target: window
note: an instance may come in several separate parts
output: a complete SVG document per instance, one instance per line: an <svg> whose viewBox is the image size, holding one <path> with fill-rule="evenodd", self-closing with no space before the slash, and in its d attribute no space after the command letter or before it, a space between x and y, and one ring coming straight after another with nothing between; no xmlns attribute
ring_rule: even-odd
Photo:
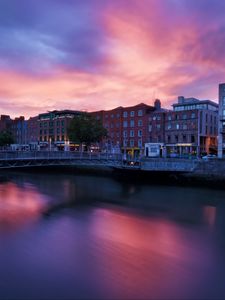
<svg viewBox="0 0 225 300"><path fill-rule="evenodd" d="M175 116L175 120L179 120L179 115L176 114Z"/></svg>
<svg viewBox="0 0 225 300"><path fill-rule="evenodd" d="M225 96L223 96L222 101L222 105L224 105L225 107Z"/></svg>
<svg viewBox="0 0 225 300"><path fill-rule="evenodd" d="M178 140L178 135L175 135L175 141L177 144Z"/></svg>
<svg viewBox="0 0 225 300"><path fill-rule="evenodd" d="M123 132L123 137L127 137L127 131L125 129Z"/></svg>
<svg viewBox="0 0 225 300"><path fill-rule="evenodd" d="M134 127L134 120L130 120L130 127Z"/></svg>
<svg viewBox="0 0 225 300"><path fill-rule="evenodd" d="M113 128L114 128L114 124L112 122L110 127Z"/></svg>
<svg viewBox="0 0 225 300"><path fill-rule="evenodd" d="M225 117L225 109L223 109L223 117Z"/></svg>
<svg viewBox="0 0 225 300"><path fill-rule="evenodd" d="M114 114L111 114L111 118L114 118Z"/></svg>
<svg viewBox="0 0 225 300"><path fill-rule="evenodd" d="M183 119L187 119L187 115L185 114L183 114L182 117Z"/></svg>
<svg viewBox="0 0 225 300"><path fill-rule="evenodd" d="M183 124L183 130L187 130L187 124Z"/></svg>
<svg viewBox="0 0 225 300"><path fill-rule="evenodd" d="M186 142L187 140L187 139L186 135L183 135L183 142Z"/></svg>
<svg viewBox="0 0 225 300"><path fill-rule="evenodd" d="M138 120L138 126L141 127L143 123L142 124L142 120Z"/></svg>
<svg viewBox="0 0 225 300"><path fill-rule="evenodd" d="M127 140L123 140L123 146L126 147L127 145Z"/></svg>
<svg viewBox="0 0 225 300"><path fill-rule="evenodd" d="M64 120L61 121L61 126L64 127Z"/></svg>
<svg viewBox="0 0 225 300"><path fill-rule="evenodd" d="M134 130L130 130L130 137L134 137Z"/></svg>
<svg viewBox="0 0 225 300"><path fill-rule="evenodd" d="M142 148L142 140L140 138L138 141L138 147L141 148Z"/></svg>
<svg viewBox="0 0 225 300"><path fill-rule="evenodd" d="M168 115L168 120L172 120L172 116L170 115Z"/></svg>
<svg viewBox="0 0 225 300"><path fill-rule="evenodd" d="M155 121L156 120L156 116L153 116L153 120Z"/></svg>
<svg viewBox="0 0 225 300"><path fill-rule="evenodd" d="M180 129L180 125L178 124L176 124L176 129L179 130Z"/></svg>
<svg viewBox="0 0 225 300"><path fill-rule="evenodd" d="M160 130L161 129L161 125L159 124L156 125L157 130Z"/></svg>
<svg viewBox="0 0 225 300"><path fill-rule="evenodd" d="M138 110L138 116L142 116L143 115L143 111L142 110Z"/></svg>
<svg viewBox="0 0 225 300"><path fill-rule="evenodd" d="M131 111L130 114L131 117L134 117L135 113L134 111Z"/></svg>
<svg viewBox="0 0 225 300"><path fill-rule="evenodd" d="M161 120L161 116L157 116L157 120L160 121Z"/></svg>
<svg viewBox="0 0 225 300"><path fill-rule="evenodd" d="M167 142L170 143L171 141L171 136L169 134L167 137Z"/></svg>
<svg viewBox="0 0 225 300"><path fill-rule="evenodd" d="M134 147L134 140L130 140L130 147Z"/></svg>
<svg viewBox="0 0 225 300"><path fill-rule="evenodd" d="M195 113L192 113L191 116L192 119L196 117Z"/></svg>
<svg viewBox="0 0 225 300"><path fill-rule="evenodd" d="M142 130L138 130L138 136L141 137L142 135Z"/></svg>
<svg viewBox="0 0 225 300"><path fill-rule="evenodd" d="M127 111L124 111L123 113L123 117L126 118L127 116Z"/></svg>
<svg viewBox="0 0 225 300"><path fill-rule="evenodd" d="M123 121L123 127L127 127L127 121Z"/></svg>
<svg viewBox="0 0 225 300"><path fill-rule="evenodd" d="M191 135L191 143L195 143L195 136L193 135Z"/></svg>
<svg viewBox="0 0 225 300"><path fill-rule="evenodd" d="M167 126L167 128L169 131L172 127L173 126L169 123Z"/></svg>
<svg viewBox="0 0 225 300"><path fill-rule="evenodd" d="M117 112L116 117L119 118L120 116L119 112L118 114Z"/></svg>
<svg viewBox="0 0 225 300"><path fill-rule="evenodd" d="M153 131L152 130L152 125L149 125L149 132Z"/></svg>

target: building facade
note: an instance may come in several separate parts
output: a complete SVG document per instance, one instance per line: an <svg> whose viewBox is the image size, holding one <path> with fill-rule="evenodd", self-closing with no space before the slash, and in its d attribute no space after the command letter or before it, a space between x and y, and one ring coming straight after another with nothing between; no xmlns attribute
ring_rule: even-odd
<svg viewBox="0 0 225 300"><path fill-rule="evenodd" d="M10 131L12 134L14 140L14 144L21 148L22 150L27 144L27 122L24 117L25 116L19 116L21 117L17 117L11 121L10 126ZM18 149L20 148L15 148Z"/></svg>
<svg viewBox="0 0 225 300"><path fill-rule="evenodd" d="M39 133L39 129L38 124L39 126L38 120L38 116L34 116L36 117L30 117L27 121L27 143L28 145L30 150L38 150Z"/></svg>
<svg viewBox="0 0 225 300"><path fill-rule="evenodd" d="M0 132L6 131L10 131L10 128L12 120L11 119L9 115L1 115L0 118Z"/></svg>
<svg viewBox="0 0 225 300"><path fill-rule="evenodd" d="M224 157L225 153L225 83L220 83L222 84L219 84L219 116L218 135L218 157L220 158Z"/></svg>
<svg viewBox="0 0 225 300"><path fill-rule="evenodd" d="M81 114L81 112L72 110L64 110L58 111L57 110L46 113L39 114L37 122L38 122L38 141L40 149L53 150L53 149L62 150L68 150L76 145L69 141L68 132L68 127L70 123L74 116Z"/></svg>
<svg viewBox="0 0 225 300"><path fill-rule="evenodd" d="M161 104L159 100L155 102L155 106L151 106L143 103L133 106L127 107L118 107L114 109L105 111L101 111L90 113L99 120L101 120L103 125L108 131L108 136L102 143L102 149L108 151L112 152L116 152L120 151L128 153L132 156L138 155L142 152L144 148L144 144L149 140L148 129L148 123L149 115L154 111L161 108Z"/></svg>
<svg viewBox="0 0 225 300"><path fill-rule="evenodd" d="M190 155L190 154L198 156L201 154L210 153L216 153L217 148L218 120L218 105L210 100L201 100L194 98L186 98L180 96L177 103L173 104L173 110L170 110L158 112L154 112L149 119L149 140L153 143L163 143L166 148L165 155L171 156Z"/></svg>

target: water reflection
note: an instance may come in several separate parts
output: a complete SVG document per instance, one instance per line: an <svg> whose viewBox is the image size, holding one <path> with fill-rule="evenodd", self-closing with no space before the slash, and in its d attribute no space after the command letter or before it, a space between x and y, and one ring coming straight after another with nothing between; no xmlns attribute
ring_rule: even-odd
<svg viewBox="0 0 225 300"><path fill-rule="evenodd" d="M16 184L11 182L7 182L9 183L0 184L0 231L7 227L17 227L18 225L28 221L30 219L38 218L46 206L47 208L47 198L38 191L32 185L28 183L24 184L23 189Z"/></svg>
<svg viewBox="0 0 225 300"><path fill-rule="evenodd" d="M225 252L224 235L225 191L164 186L124 183L108 178L59 174L15 174L10 175L7 181L0 183L0 277L0 299L146 299L209 299L225 297L224 275L225 263ZM13 230L14 234L4 234L8 227Z"/></svg>

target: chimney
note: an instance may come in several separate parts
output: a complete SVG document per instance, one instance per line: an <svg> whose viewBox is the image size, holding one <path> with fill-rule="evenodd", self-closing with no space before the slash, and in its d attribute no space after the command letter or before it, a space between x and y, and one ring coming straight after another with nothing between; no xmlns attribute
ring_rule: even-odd
<svg viewBox="0 0 225 300"><path fill-rule="evenodd" d="M154 104L154 106L156 110L160 110L161 108L161 101L159 99L155 99Z"/></svg>

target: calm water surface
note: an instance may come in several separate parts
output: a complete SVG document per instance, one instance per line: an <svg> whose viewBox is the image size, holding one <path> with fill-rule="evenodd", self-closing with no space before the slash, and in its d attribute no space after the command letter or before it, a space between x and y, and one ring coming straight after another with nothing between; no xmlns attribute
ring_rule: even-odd
<svg viewBox="0 0 225 300"><path fill-rule="evenodd" d="M156 185L142 185L101 177L58 174L37 174L3 173L0 179L0 299L202 299L225 299L225 191L205 189Z"/></svg>

